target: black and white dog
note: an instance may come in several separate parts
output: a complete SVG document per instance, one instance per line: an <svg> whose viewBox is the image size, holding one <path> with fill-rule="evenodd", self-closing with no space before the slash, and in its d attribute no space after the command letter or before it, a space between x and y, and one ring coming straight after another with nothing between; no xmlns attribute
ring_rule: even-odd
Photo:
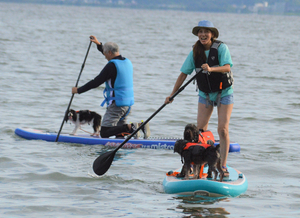
<svg viewBox="0 0 300 218"><path fill-rule="evenodd" d="M193 179L198 179L199 177L201 166L207 163L209 168L208 171L208 178L212 178L212 173L214 173L214 179L215 181L220 170L220 157L219 144L215 147L213 141L209 140L208 139L207 144L197 144L199 139L199 131L196 126L192 124L188 124L185 128L184 133L184 139L177 140L174 146L174 152L180 154L183 164L182 170L178 175L178 177L183 177L188 180L191 172L191 165L193 165L193 172L194 174ZM222 173L220 173L220 182L223 178ZM194 143L189 145L188 143Z"/></svg>
<svg viewBox="0 0 300 218"><path fill-rule="evenodd" d="M84 110L76 111L72 109L71 109L66 113L65 118L65 122L70 121L74 124L75 124L75 127L71 135L75 135L80 126L86 124L87 122L90 126L91 123L93 125L94 133L93 132L92 136L98 136L100 135L100 131L101 123L102 116L95 112L87 110Z"/></svg>

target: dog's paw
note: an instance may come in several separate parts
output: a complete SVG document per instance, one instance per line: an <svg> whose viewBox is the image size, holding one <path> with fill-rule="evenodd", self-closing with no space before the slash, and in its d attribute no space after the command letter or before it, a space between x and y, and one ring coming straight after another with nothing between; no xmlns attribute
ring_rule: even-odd
<svg viewBox="0 0 300 218"><path fill-rule="evenodd" d="M206 143L212 146L214 145L214 142L211 140L207 140L207 142Z"/></svg>
<svg viewBox="0 0 300 218"><path fill-rule="evenodd" d="M208 171L207 176L207 178L211 179L212 177L212 172L210 171Z"/></svg>
<svg viewBox="0 0 300 218"><path fill-rule="evenodd" d="M185 177L183 174L179 173L175 176L178 178L182 178Z"/></svg>
<svg viewBox="0 0 300 218"><path fill-rule="evenodd" d="M182 179L185 180L189 180L191 178L188 176L186 176Z"/></svg>
<svg viewBox="0 0 300 218"><path fill-rule="evenodd" d="M173 171L169 171L167 174L168 176L169 174L169 176L173 174ZM178 175L178 174L177 173L177 175Z"/></svg>

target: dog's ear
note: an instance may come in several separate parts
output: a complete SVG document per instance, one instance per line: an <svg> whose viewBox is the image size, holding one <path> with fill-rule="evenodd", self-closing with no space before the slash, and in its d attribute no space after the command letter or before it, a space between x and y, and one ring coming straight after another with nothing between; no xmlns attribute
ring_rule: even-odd
<svg viewBox="0 0 300 218"><path fill-rule="evenodd" d="M68 119L70 111L69 113L69 111L71 110L65 112L64 120L67 124L67 121L70 119Z"/></svg>
<svg viewBox="0 0 300 218"><path fill-rule="evenodd" d="M197 143L199 140L199 132L196 125L192 124L191 125L193 136L193 142Z"/></svg>
<svg viewBox="0 0 300 218"><path fill-rule="evenodd" d="M191 134L190 130L191 128L191 124L187 124L185 127L184 131L183 136L184 139L191 142Z"/></svg>
<svg viewBox="0 0 300 218"><path fill-rule="evenodd" d="M76 121L77 119L77 112L75 110L71 109L70 108L69 116L71 116L73 121Z"/></svg>
<svg viewBox="0 0 300 218"><path fill-rule="evenodd" d="M184 148L185 147L187 142L189 141L185 140L179 139L181 140L177 140L175 143L174 148L174 153L176 152L180 154L183 152Z"/></svg>
<svg viewBox="0 0 300 218"><path fill-rule="evenodd" d="M174 145L174 154L175 152L179 153L180 145L180 140L177 140Z"/></svg>
<svg viewBox="0 0 300 218"><path fill-rule="evenodd" d="M197 127L193 132L193 142L198 143L199 141L199 133L197 129Z"/></svg>
<svg viewBox="0 0 300 218"><path fill-rule="evenodd" d="M217 144L215 148L218 150L220 149L220 144Z"/></svg>

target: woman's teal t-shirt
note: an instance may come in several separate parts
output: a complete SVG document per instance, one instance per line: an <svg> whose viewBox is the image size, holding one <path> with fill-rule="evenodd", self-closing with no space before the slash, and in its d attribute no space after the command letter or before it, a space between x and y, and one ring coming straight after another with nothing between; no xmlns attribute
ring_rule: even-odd
<svg viewBox="0 0 300 218"><path fill-rule="evenodd" d="M229 64L231 68L233 65L230 53L228 48L226 44L223 43L222 42L218 48L218 53L219 65L222 66ZM193 51L191 51L187 57L180 70L181 72L189 75L196 69L193 56ZM223 90L222 89L221 98L229 95L233 93L233 87L231 86L227 88ZM211 101L215 101L217 97L218 93L219 92L212 92L214 93L209 93L209 97ZM199 90L199 96L206 98L206 94L203 92ZM207 58L210 50L208 50L206 51L205 52Z"/></svg>

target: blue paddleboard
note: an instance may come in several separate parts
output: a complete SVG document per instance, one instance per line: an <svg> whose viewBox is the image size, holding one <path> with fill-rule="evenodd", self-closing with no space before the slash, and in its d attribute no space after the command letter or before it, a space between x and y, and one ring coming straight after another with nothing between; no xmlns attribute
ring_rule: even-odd
<svg viewBox="0 0 300 218"><path fill-rule="evenodd" d="M103 138L95 136L91 136L88 134L80 134L76 135L64 134L60 134L58 142L71 143L83 144L92 145L102 145L112 147L117 147L124 142L124 139L110 138ZM140 148L163 149L167 149L174 150L174 145L177 139L150 139L152 138L146 139L141 139L143 138L135 139L131 138L122 148ZM41 130L29 128L15 128L15 134L25 139L32 140L43 140L51 142L55 142L57 135L57 133L52 132L48 132ZM230 143L230 148L229 152L240 152L240 145L237 143ZM217 140L215 144L219 144Z"/></svg>
<svg viewBox="0 0 300 218"><path fill-rule="evenodd" d="M224 178L222 182L218 181L219 178L215 181L211 179L204 178L200 179L190 179L186 180L182 178L178 178L174 176L177 172L179 173L182 169L175 170L171 176L167 174L163 182L163 188L165 192L169 194L188 195L199 195L213 197L223 197L221 196L235 197L240 195L246 191L248 187L248 183L246 178L244 174L237 170L228 166L228 170L230 175L228 178ZM207 173L208 167L204 167L203 173Z"/></svg>

